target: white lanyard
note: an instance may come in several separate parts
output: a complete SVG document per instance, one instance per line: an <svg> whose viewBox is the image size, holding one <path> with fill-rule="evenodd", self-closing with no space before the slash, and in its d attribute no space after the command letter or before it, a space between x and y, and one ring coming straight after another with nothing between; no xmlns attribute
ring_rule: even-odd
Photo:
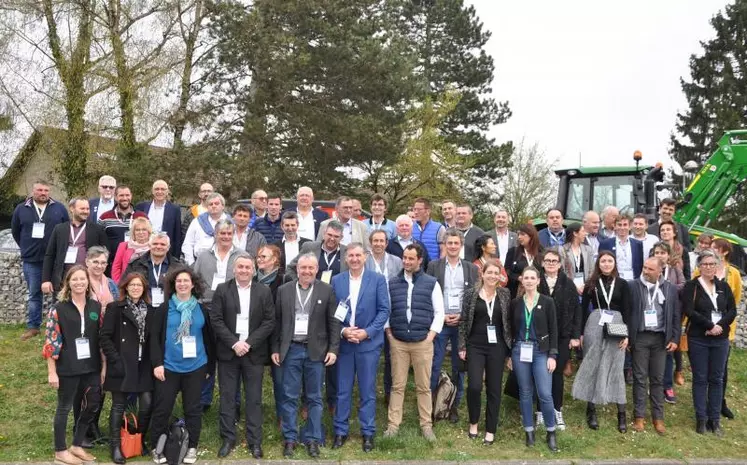
<svg viewBox="0 0 747 465"><path fill-rule="evenodd" d="M305 300L302 301L300 292L299 287L297 284L296 288L296 292L298 300L298 301L301 305L304 312L306 312L306 307L311 297L313 290L313 285L309 288L308 293Z"/></svg>
<svg viewBox="0 0 747 465"><path fill-rule="evenodd" d="M39 218L39 222L43 222L42 218L45 211L48 205L49 204L45 204L44 207L45 208L39 208L34 202L34 208Z"/></svg>
<svg viewBox="0 0 747 465"><path fill-rule="evenodd" d="M614 291L615 283L616 279L615 281L614 277L610 286L610 290L609 295L606 291L602 280L600 277L599 282L603 295L603 297L607 304L608 310L612 310L611 309L610 305L612 296Z"/></svg>
<svg viewBox="0 0 747 465"><path fill-rule="evenodd" d="M486 303L489 319L492 324L495 299L497 294L498 293L494 294L491 300L489 301L485 301Z"/></svg>
<svg viewBox="0 0 747 465"><path fill-rule="evenodd" d="M528 266L532 266L533 262L533 258L525 249L524 254L527 261Z"/></svg>
<svg viewBox="0 0 747 465"><path fill-rule="evenodd" d="M562 231L560 237L556 236L550 231L548 231L549 237L550 237L550 241L555 243L557 245L561 245L560 241L562 237Z"/></svg>
<svg viewBox="0 0 747 465"><path fill-rule="evenodd" d="M668 280L668 276L670 267L668 266L666 266L664 270L664 279L667 280Z"/></svg>
<svg viewBox="0 0 747 465"><path fill-rule="evenodd" d="M647 298L649 303L649 307L650 309L654 309L654 301L659 292L660 284L658 280L654 288L653 297L651 294L647 285Z"/></svg>
<svg viewBox="0 0 747 465"><path fill-rule="evenodd" d="M380 268L378 263L374 257L373 259L377 273L382 275L386 277L386 273L388 268L387 264L388 262L388 255L389 254L385 253L382 261L383 263L383 268Z"/></svg>
<svg viewBox="0 0 747 465"><path fill-rule="evenodd" d="M327 270L329 270L330 269L332 264L337 256L338 252L336 251L330 260L327 251L323 251L324 257L324 259L327 265Z"/></svg>
<svg viewBox="0 0 747 465"><path fill-rule="evenodd" d="M571 251L574 259L575 271L577 274L580 270L581 258L581 248L579 247L578 255L574 252L572 247L571 246Z"/></svg>
<svg viewBox="0 0 747 465"><path fill-rule="evenodd" d="M718 311L717 296L715 281L711 284L713 284L713 291L712 293L709 291L705 281L702 276L698 278L698 279L701 285L712 302L713 305L715 310Z"/></svg>
<svg viewBox="0 0 747 465"><path fill-rule="evenodd" d="M159 284L160 274L161 276L162 263L158 265L158 271L156 271L156 267L157 266L153 265L153 273L155 278L156 286L156 287L160 287Z"/></svg>
<svg viewBox="0 0 747 465"><path fill-rule="evenodd" d="M76 236L74 233L74 229L72 224L71 222L70 228L72 240L72 244L74 247L86 227L86 223L83 223L82 227L81 227L78 232Z"/></svg>
<svg viewBox="0 0 747 465"><path fill-rule="evenodd" d="M81 322L80 327L81 325L81 336L79 337L84 338L85 336L85 311L82 312L81 313L79 309L79 314ZM76 308L77 310L77 305Z"/></svg>
<svg viewBox="0 0 747 465"><path fill-rule="evenodd" d="M371 219L371 225L373 226L373 230L377 230L382 229L383 225L384 219L378 224L375 223L372 217Z"/></svg>

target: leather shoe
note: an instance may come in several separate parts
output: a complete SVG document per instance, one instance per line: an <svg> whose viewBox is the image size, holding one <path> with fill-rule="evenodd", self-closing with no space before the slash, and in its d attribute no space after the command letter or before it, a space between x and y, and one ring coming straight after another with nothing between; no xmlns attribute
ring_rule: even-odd
<svg viewBox="0 0 747 465"><path fill-rule="evenodd" d="M654 427L655 431L660 435L664 435L666 433L666 429L663 420L655 419L652 420Z"/></svg>
<svg viewBox="0 0 747 465"><path fill-rule="evenodd" d="M263 457L263 453L262 448L260 444L256 444L252 445L247 446L253 458L257 459L261 459Z"/></svg>
<svg viewBox="0 0 747 465"><path fill-rule="evenodd" d="M296 443L291 441L289 441L284 444L283 456L288 458L289 457L293 457L294 453L295 453Z"/></svg>
<svg viewBox="0 0 747 465"><path fill-rule="evenodd" d="M84 448L85 449L92 449L95 447L93 441L87 438L86 438L82 440L81 443L80 447Z"/></svg>
<svg viewBox="0 0 747 465"><path fill-rule="evenodd" d="M320 454L319 448L319 444L315 441L310 441L307 445L307 451L308 455L312 458L318 458Z"/></svg>
<svg viewBox="0 0 747 465"><path fill-rule="evenodd" d="M587 404L587 408L586 412L587 422L588 427L593 430L597 430L599 426L596 411L595 404Z"/></svg>
<svg viewBox="0 0 747 465"><path fill-rule="evenodd" d="M371 452L374 448L374 441L373 436L363 436L362 444L362 448L363 452Z"/></svg>
<svg viewBox="0 0 747 465"><path fill-rule="evenodd" d="M636 417L634 421L633 428L634 431L639 432L643 432L645 428L644 418L638 417ZM655 425L655 420L654 423Z"/></svg>
<svg viewBox="0 0 747 465"><path fill-rule="evenodd" d="M28 329L21 335L20 340L22 341L26 341L40 334L40 330L35 328L31 328L29 329Z"/></svg>
<svg viewBox="0 0 747 465"><path fill-rule="evenodd" d="M450 410L448 417L448 421L453 424L455 424L459 422L459 417L458 410L456 405L455 403Z"/></svg>
<svg viewBox="0 0 747 465"><path fill-rule="evenodd" d="M343 447L349 436L345 435L336 435L334 438L334 443L333 441L332 449L337 449Z"/></svg>
<svg viewBox="0 0 747 465"><path fill-rule="evenodd" d="M699 434L705 434L706 432L706 420L702 420L698 419L696 422L696 432Z"/></svg>
<svg viewBox="0 0 747 465"><path fill-rule="evenodd" d="M228 440L224 440L218 452L218 458L222 458L226 457L231 453L235 446L235 442L233 441Z"/></svg>
<svg viewBox="0 0 747 465"><path fill-rule="evenodd" d="M553 452L557 452L558 450L556 435L556 431L548 431L546 435L546 439L549 449Z"/></svg>
<svg viewBox="0 0 747 465"><path fill-rule="evenodd" d="M126 463L125 457L122 455L120 443L116 443L111 445L111 456L113 464L121 465Z"/></svg>
<svg viewBox="0 0 747 465"><path fill-rule="evenodd" d="M526 446L529 447L533 447L535 443L535 432L533 431L526 431Z"/></svg>

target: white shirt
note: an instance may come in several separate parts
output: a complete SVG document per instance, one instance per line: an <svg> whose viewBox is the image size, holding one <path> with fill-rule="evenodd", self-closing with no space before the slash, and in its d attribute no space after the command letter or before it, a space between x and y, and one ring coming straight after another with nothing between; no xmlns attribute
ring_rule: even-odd
<svg viewBox="0 0 747 465"><path fill-rule="evenodd" d="M436 282L433 289L431 297L432 301L432 305L434 310L433 319L430 330L440 334L444 324L445 313L443 295L442 290L438 282ZM408 283L407 304L406 314L408 322L410 322L412 317L411 307L412 293L414 286L412 280L412 276L405 272L404 276ZM385 328L389 328L389 323L388 319Z"/></svg>
<svg viewBox="0 0 747 465"><path fill-rule="evenodd" d="M237 288L239 297L240 307L240 315L249 315L250 304L251 282L248 286L244 287L240 286L237 281Z"/></svg>
<svg viewBox="0 0 747 465"><path fill-rule="evenodd" d="M505 234L500 234L496 229L496 234L498 250L500 258L502 264L505 264L508 248L509 250L509 232L507 229Z"/></svg>
<svg viewBox="0 0 747 465"><path fill-rule="evenodd" d="M615 253L618 272L623 279L629 280L633 280L634 278L632 255L630 238L627 239L624 244L620 242L620 238L615 237L615 247L616 249Z"/></svg>
<svg viewBox="0 0 747 465"><path fill-rule="evenodd" d="M98 208L96 213L98 221L101 218L102 214L108 211L113 209L115 205L114 199L113 198L108 201L106 201L102 198L100 198Z"/></svg>
<svg viewBox="0 0 747 465"><path fill-rule="evenodd" d="M235 231L233 239L233 244L235 248L242 250L246 250L246 245L248 234L249 227L242 232L244 233L239 233L237 228Z"/></svg>
<svg viewBox="0 0 747 465"><path fill-rule="evenodd" d="M399 242L403 250L409 245L413 243L413 241L412 237L405 239L400 236L397 236Z"/></svg>
<svg viewBox="0 0 747 465"><path fill-rule="evenodd" d="M283 239L284 246L285 260L285 266L287 266L292 260L298 256L299 252L299 240L292 241L286 240L285 236Z"/></svg>
<svg viewBox="0 0 747 465"><path fill-rule="evenodd" d="M643 255L644 259L649 256L650 251L655 243L659 242L659 238L655 235L646 233L643 238L639 238L634 236L634 238L642 242L643 248Z"/></svg>
<svg viewBox="0 0 747 465"><path fill-rule="evenodd" d="M150 221L152 226L153 232L161 232L163 227L164 214L165 210L165 204L159 207L152 202L148 213L148 217Z"/></svg>
<svg viewBox="0 0 747 465"><path fill-rule="evenodd" d="M224 259L221 259L219 255L218 256L217 245L214 252L216 259L216 273L217 275L225 278L226 277L228 262L232 252L233 252L233 246L226 254Z"/></svg>
<svg viewBox="0 0 747 465"><path fill-rule="evenodd" d="M195 218L191 222L184 239L182 250L184 256L184 260L187 265L192 266L195 261L197 256L204 250L208 250L214 245L214 237L207 234L200 225L197 218ZM209 217L209 222L214 228L217 221ZM225 212L222 218L226 217Z"/></svg>
<svg viewBox="0 0 747 465"><path fill-rule="evenodd" d="M313 210L310 210L308 214L304 217L300 211L297 211L298 217L298 229L297 233L298 237L302 237L311 240L315 240L315 227L313 214Z"/></svg>
<svg viewBox="0 0 747 465"><path fill-rule="evenodd" d="M350 327L355 326L355 318L358 298L360 291L362 280L363 273L357 278L354 278L352 274L350 274L350 278L348 304L350 308L351 312L350 323Z"/></svg>
<svg viewBox="0 0 747 465"><path fill-rule="evenodd" d="M341 244L346 245L350 244L352 241L352 219L351 219L347 221L349 222L344 223L343 226L343 233L341 241Z"/></svg>

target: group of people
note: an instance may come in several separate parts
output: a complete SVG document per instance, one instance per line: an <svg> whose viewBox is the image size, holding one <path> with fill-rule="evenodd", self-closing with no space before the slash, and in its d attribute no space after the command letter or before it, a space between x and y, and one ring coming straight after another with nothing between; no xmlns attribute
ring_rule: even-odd
<svg viewBox="0 0 747 465"><path fill-rule="evenodd" d="M633 384L634 430L645 430L647 397L654 431L665 435L664 403L676 401L672 385L683 384L682 345L688 343L697 432L722 435L720 416L734 417L724 402L729 346L741 292L740 272L729 264L730 243L703 235L692 251L687 230L673 221L675 201L661 201L658 225L639 214L633 219L611 206L566 227L560 209L547 211L547 228L540 231L528 223L511 232L509 214L501 208L494 215L494 226L486 232L474 224L470 205L441 201L442 222L434 220L429 199L417 198L408 213L387 220L387 199L377 194L370 197L371 218L362 219L360 202L344 196L337 198L333 217L313 206L314 194L308 186L298 189L295 208L283 211L281 196L257 189L251 196L251 206L239 203L229 212L224 198L207 183L199 187L199 202L182 219L179 207L169 201L168 184L160 179L153 184L153 199L133 206L130 190L104 175L96 199L71 198L67 208L49 197L49 185L41 180L13 213L12 232L20 247L29 292L27 341L40 333L43 293L54 295L43 337L49 384L58 390L58 403L54 421L55 461L71 465L93 460L90 441L100 436L98 421L105 390L112 398L109 427L111 459L125 464L119 436L125 409L136 404L144 454L169 428L169 419L180 392L189 442L184 463L196 462L203 411L211 406L217 370L219 393L220 458L228 456L237 444L236 423L243 402L247 445L254 458L262 458L262 393L265 365L270 366L277 419L283 436L283 456L294 457L300 444L313 459L327 440L321 421L326 407L333 420L332 448L343 448L349 437L353 392L357 383L361 446L366 453L375 447L378 370L383 351L385 400L388 410L384 438L399 435L408 374L413 370L421 433L433 442L433 398L450 345L451 379L458 389L447 420L458 424L465 377L469 438L478 438L483 387L486 397L483 444L494 444L506 369L510 370L504 391L518 398L527 447L535 445L535 429L543 425L549 450L558 451L556 431L563 430L564 377L574 351L581 362L571 390L573 398L587 402L587 427L598 429L597 404L617 404L619 431L627 432L626 383ZM72 446L67 448L66 429L70 409L76 418ZM165 463L165 457L154 451L154 462Z"/></svg>

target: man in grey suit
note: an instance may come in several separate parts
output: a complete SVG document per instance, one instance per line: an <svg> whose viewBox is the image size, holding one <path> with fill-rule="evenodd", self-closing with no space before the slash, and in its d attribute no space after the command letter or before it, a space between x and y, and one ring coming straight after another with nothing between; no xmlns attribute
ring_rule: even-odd
<svg viewBox="0 0 747 465"><path fill-rule="evenodd" d="M483 236L485 233L482 229L472 223L473 215L473 211L470 205L466 204L459 204L456 209L456 227L463 233L463 247L459 254L459 257L469 262L473 262L475 257L475 243L479 237Z"/></svg>
<svg viewBox="0 0 747 465"><path fill-rule="evenodd" d="M336 201L336 219L329 219L322 222L317 235L317 241L323 241L324 235L327 225L332 221L338 221L343 227L343 231L340 243L346 245L352 242L359 242L364 244L365 248L369 249L368 236L368 229L365 223L353 217L353 200L346 196L341 196Z"/></svg>
<svg viewBox="0 0 747 465"><path fill-rule="evenodd" d="M457 350L452 349L459 346L459 327L463 292L475 285L479 277L477 267L469 261L460 258L460 252L463 248L464 237L460 231L454 228L448 228L444 236L446 254L444 258L430 262L427 269L427 274L436 278L444 294L445 319L443 329L434 339L434 351L431 375L431 392L436 390L442 366L446 353L447 342L451 342L451 355L452 381L457 385L457 392L455 400L449 415L449 421L456 424L459 420L458 413L458 406L464 392L464 372L459 371L460 361ZM461 207L457 207L457 223L459 223L459 211Z"/></svg>
<svg viewBox="0 0 747 465"><path fill-rule="evenodd" d="M322 438L322 385L324 377L324 367L330 367L336 362L340 343L340 321L336 318L337 300L332 287L316 278L319 265L316 255L307 253L299 256L297 262L298 280L285 284L278 288L276 303L276 323L271 342L272 362L283 369L282 429L284 440L284 457L293 457L298 438L297 417L298 400L303 386L305 390L305 403L308 407L308 417L304 435L308 454L313 458L319 458L319 444Z"/></svg>
<svg viewBox="0 0 747 465"><path fill-rule="evenodd" d="M332 276L347 271L347 265L345 261L346 246L341 244L341 240L343 235L343 225L335 220L331 220L322 228L320 228L320 232L324 231L322 240L307 242L302 245L298 256L287 265L286 272L287 280L293 280L297 279L297 265L298 259L301 255L310 253L317 257L319 265L317 279L329 284L331 281Z"/></svg>
<svg viewBox="0 0 747 465"><path fill-rule="evenodd" d="M402 261L400 258L385 252L388 245L388 234L386 230L379 229L371 232L369 236L369 241L371 245L371 251L365 261L365 269L375 272L384 276L387 282L401 272L403 268Z"/></svg>
<svg viewBox="0 0 747 465"><path fill-rule="evenodd" d="M500 207L494 214L494 222L495 228L491 229L488 233L493 239L497 248L497 255L500 257L501 263L505 265L506 256L509 249L517 245L517 233L507 230L511 219L507 211Z"/></svg>

